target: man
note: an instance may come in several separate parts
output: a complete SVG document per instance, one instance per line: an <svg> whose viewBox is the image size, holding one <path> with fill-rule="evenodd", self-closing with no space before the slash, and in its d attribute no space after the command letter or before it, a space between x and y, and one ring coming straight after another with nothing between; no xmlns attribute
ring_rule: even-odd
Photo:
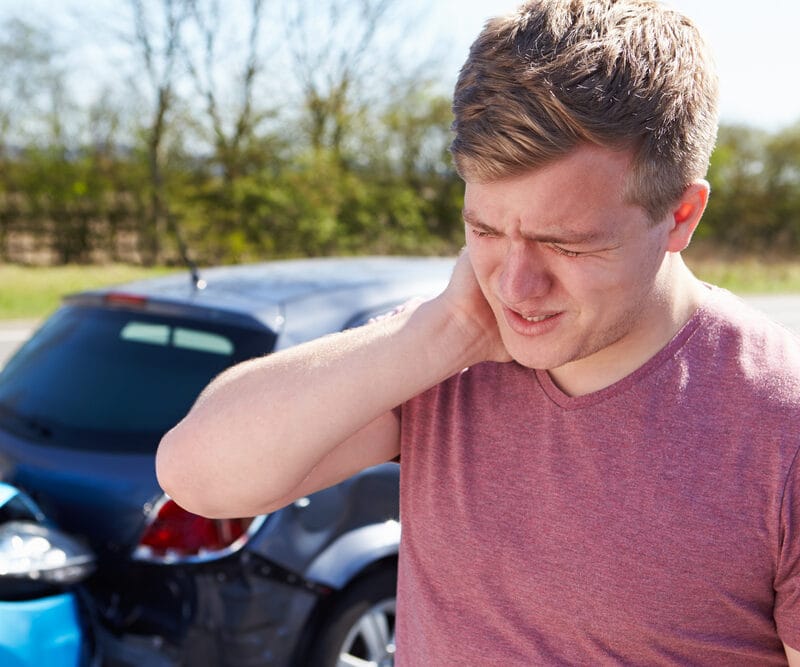
<svg viewBox="0 0 800 667"><path fill-rule="evenodd" d="M800 443L800 344L791 334L754 314L729 293L698 282L680 259L705 209L710 187L703 179L716 135L717 82L705 46L690 20L648 0L531 0L513 15L490 21L474 44L456 86L453 155L466 184L464 210L467 241L448 288L435 299L377 323L241 365L213 381L187 417L162 441L157 460L159 479L174 499L191 510L216 517L269 512L365 467L401 456L401 543L397 632L399 665L721 664L734 665L800 664L800 478L795 461Z"/></svg>

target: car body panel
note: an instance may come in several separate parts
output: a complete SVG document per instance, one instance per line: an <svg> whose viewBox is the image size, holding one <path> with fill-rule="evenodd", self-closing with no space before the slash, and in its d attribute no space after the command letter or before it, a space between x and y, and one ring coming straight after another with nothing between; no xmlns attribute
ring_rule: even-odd
<svg viewBox="0 0 800 667"><path fill-rule="evenodd" d="M369 468L337 485L316 493L274 513L260 533L253 537L247 547L248 551L259 554L277 565L307 577L316 559L333 546L341 536L365 526L380 525L399 517L399 466L393 462ZM324 579L310 579L335 587L343 587L358 571L349 569L347 574L334 581L328 570ZM384 537L377 553L383 550ZM317 573L325 571L318 566ZM362 557L361 564L367 565ZM333 562L327 561L329 567Z"/></svg>
<svg viewBox="0 0 800 667"><path fill-rule="evenodd" d="M76 667L87 663L91 649L85 621L82 615L76 593L61 586L48 585L42 581L41 573L28 579L31 588L25 591L25 577L19 575L0 581L3 595L0 599L0 664L4 667L37 667L41 665L57 665L65 667ZM4 521L21 519L26 522L49 525L50 521L28 494L13 486L0 481L0 512ZM45 534L52 539L53 531ZM14 581L19 582L10 586L5 585Z"/></svg>
<svg viewBox="0 0 800 667"><path fill-rule="evenodd" d="M153 456L116 454L93 451L67 450L36 444L0 429L0 468L4 479L26 491L55 523L70 532L81 532L101 559L108 553L126 553L141 535L143 518L150 505L162 494L154 475ZM98 497L104 498L102 503L96 502Z"/></svg>
<svg viewBox="0 0 800 667"><path fill-rule="evenodd" d="M196 289L186 273L133 282L88 293L102 296L114 292L139 295L164 303L226 313L248 313L274 331L281 331L288 322L287 340L280 343L280 347L288 347L290 341L304 341L339 329L344 325L342 313L352 313L384 303L403 301L415 295L423 297L432 296L446 284L454 263L452 258L365 257L361 258L326 258L269 262L245 266L213 268L201 271L206 288Z"/></svg>
<svg viewBox="0 0 800 667"><path fill-rule="evenodd" d="M370 564L388 558L397 557L400 543L400 523L393 518L382 523L366 525L348 532L340 536L315 558L305 573L307 579L336 588L343 588L360 572Z"/></svg>
<svg viewBox="0 0 800 667"><path fill-rule="evenodd" d="M51 665L67 667L80 665L83 643L82 627L74 595L65 593L31 600L0 601L0 664L4 667L25 667Z"/></svg>

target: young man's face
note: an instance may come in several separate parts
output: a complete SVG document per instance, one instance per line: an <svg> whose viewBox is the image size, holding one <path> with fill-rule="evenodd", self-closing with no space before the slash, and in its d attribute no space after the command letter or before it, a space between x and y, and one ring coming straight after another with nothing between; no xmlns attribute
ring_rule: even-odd
<svg viewBox="0 0 800 667"><path fill-rule="evenodd" d="M668 220L653 225L642 208L625 202L623 196L630 155L626 152L615 152L594 147L581 147L550 166L493 183L466 183L464 214L469 254L478 282L497 319L502 339L511 357L527 367L546 369L596 369L628 355L641 355L664 322L669 286L661 268L667 248Z"/></svg>

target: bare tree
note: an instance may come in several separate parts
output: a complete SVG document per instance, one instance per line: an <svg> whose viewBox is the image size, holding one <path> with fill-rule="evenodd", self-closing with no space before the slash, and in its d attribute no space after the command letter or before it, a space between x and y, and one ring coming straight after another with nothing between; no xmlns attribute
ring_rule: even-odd
<svg viewBox="0 0 800 667"><path fill-rule="evenodd" d="M39 237L38 252L44 256L54 251L60 261L69 261L85 256L90 250L86 224L72 217L72 204L76 194L75 179L69 174L74 149L78 148L74 113L76 109L62 57L64 52L46 25L16 17L8 20L0 27L0 92L0 170L4 176L0 189L9 193L2 201L0 212L0 257L8 258L8 240L13 232L25 236L32 234Z"/></svg>
<svg viewBox="0 0 800 667"><path fill-rule="evenodd" d="M372 69L373 61L368 57L370 50L376 47L376 38L396 0L299 0L290 5L287 18L288 38L298 78L302 87L303 102L307 116L308 141L314 150L329 149L336 157L341 158L343 146L354 120L360 114L359 104L364 102L365 75Z"/></svg>
<svg viewBox="0 0 800 667"><path fill-rule="evenodd" d="M66 123L65 116L71 108L71 101L68 94L65 70L57 62L61 53L58 46L53 41L48 30L18 18L10 18L0 28L0 71L4 72L0 80L0 155L7 149L10 141L27 144L36 139L40 140L36 143L63 144Z"/></svg>
<svg viewBox="0 0 800 667"><path fill-rule="evenodd" d="M192 5L192 19L200 40L199 48L194 49L185 43L184 57L197 93L202 102L206 118L210 127L215 154L222 168L225 181L230 184L242 173L244 153L258 126L270 113L256 107L254 93L260 76L264 69L262 42L264 0L249 0L249 27L240 73L220 66L222 49L230 50L230 44L224 43L220 46L220 28L223 24L219 0L193 0ZM230 88L232 79L236 88L233 96L237 101L232 105L223 105L221 99ZM220 71L224 69L227 87L223 88L219 83Z"/></svg>
<svg viewBox="0 0 800 667"><path fill-rule="evenodd" d="M145 263L151 264L162 260L162 240L170 224L170 212L165 187L164 167L165 140L170 115L174 108L181 56L182 33L191 9L190 0L129 0L132 11L135 30L133 44L143 67L146 80L152 95L152 104L150 115L144 128L151 185L149 219L140 236L141 250Z"/></svg>

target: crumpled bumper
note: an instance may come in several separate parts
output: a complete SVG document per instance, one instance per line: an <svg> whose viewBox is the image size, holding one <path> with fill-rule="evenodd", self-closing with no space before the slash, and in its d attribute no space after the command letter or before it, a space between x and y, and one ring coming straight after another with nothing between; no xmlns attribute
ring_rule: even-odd
<svg viewBox="0 0 800 667"><path fill-rule="evenodd" d="M177 667L183 665L198 667L288 667L302 642L304 631L322 592L305 585L301 579L251 555L239 554L233 558L197 566L133 566L106 582L92 581L101 619L97 640L104 667ZM124 589L114 584L119 581L126 581Z"/></svg>

